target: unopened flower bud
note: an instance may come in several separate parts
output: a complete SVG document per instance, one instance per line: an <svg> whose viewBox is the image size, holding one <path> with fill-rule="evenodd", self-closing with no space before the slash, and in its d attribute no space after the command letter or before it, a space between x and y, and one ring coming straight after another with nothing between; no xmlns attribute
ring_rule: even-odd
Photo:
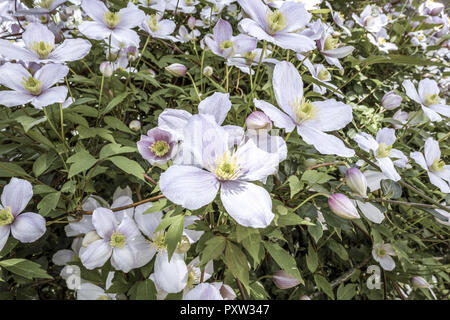
<svg viewBox="0 0 450 320"><path fill-rule="evenodd" d="M156 77L156 73L153 69L149 68L148 71L151 77L154 78Z"/></svg>
<svg viewBox="0 0 450 320"><path fill-rule="evenodd" d="M195 17L191 16L190 16L187 23L189 28L192 30L195 28L196 21Z"/></svg>
<svg viewBox="0 0 450 320"><path fill-rule="evenodd" d="M134 131L136 131L140 130L141 126L141 122L138 120L132 120L129 124L129 128Z"/></svg>
<svg viewBox="0 0 450 320"><path fill-rule="evenodd" d="M367 187L368 185L366 177L364 175L359 169L355 168L351 168L347 170L346 175L346 182L349 187L356 193L360 195L361 197L366 198L367 196Z"/></svg>
<svg viewBox="0 0 450 320"><path fill-rule="evenodd" d="M101 63L99 68L101 73L106 77L111 77L112 73L113 75L114 68L111 62L107 61L105 61Z"/></svg>
<svg viewBox="0 0 450 320"><path fill-rule="evenodd" d="M382 107L388 110L392 110L400 106L400 105L402 101L402 97L396 94L392 91L390 91L384 95L381 101Z"/></svg>
<svg viewBox="0 0 450 320"><path fill-rule="evenodd" d="M248 129L255 130L262 130L262 129L266 130L270 130L272 127L272 123L270 119L264 112L258 111L254 111L247 117L246 121L246 125Z"/></svg>
<svg viewBox="0 0 450 320"><path fill-rule="evenodd" d="M176 77L182 77L186 75L187 69L183 64L175 63L164 68L169 72L169 73Z"/></svg>
<svg viewBox="0 0 450 320"><path fill-rule="evenodd" d="M213 68L210 66L206 66L203 70L203 75L208 76L206 77L211 77L213 73Z"/></svg>
<svg viewBox="0 0 450 320"><path fill-rule="evenodd" d="M176 252L180 254L186 253L190 248L190 243L189 239L185 236L183 235L180 242L177 247Z"/></svg>
<svg viewBox="0 0 450 320"><path fill-rule="evenodd" d="M431 286L423 277L419 276L415 276L411 278L411 282L414 287L421 288L430 288Z"/></svg>
<svg viewBox="0 0 450 320"><path fill-rule="evenodd" d="M83 247L87 247L89 244L93 242L101 239L101 238L97 233L96 231L90 231L85 235L83 239L82 244Z"/></svg>
<svg viewBox="0 0 450 320"><path fill-rule="evenodd" d="M272 279L274 283L278 288L283 289L288 289L296 286L300 284L300 283L296 278L292 276L287 274L286 272L282 270L278 270L273 274L273 278Z"/></svg>
<svg viewBox="0 0 450 320"><path fill-rule="evenodd" d="M237 296L231 287L225 284L222 284L222 286L220 289L220 293L224 300L235 300Z"/></svg>
<svg viewBox="0 0 450 320"><path fill-rule="evenodd" d="M304 295L300 297L299 300L311 300L311 299L308 295Z"/></svg>
<svg viewBox="0 0 450 320"><path fill-rule="evenodd" d="M359 219L360 217L359 213L358 213L356 208L352 201L346 196L340 193L336 193L331 196L328 200L329 207L335 214L345 219Z"/></svg>

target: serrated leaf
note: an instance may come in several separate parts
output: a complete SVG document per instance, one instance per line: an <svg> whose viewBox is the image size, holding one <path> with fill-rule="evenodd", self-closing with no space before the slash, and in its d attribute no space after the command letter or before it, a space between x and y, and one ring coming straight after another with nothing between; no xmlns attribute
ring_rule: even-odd
<svg viewBox="0 0 450 320"><path fill-rule="evenodd" d="M156 300L156 296L157 292L156 288L152 280L150 279L145 279L147 280L140 281L137 283L136 290L136 300Z"/></svg>
<svg viewBox="0 0 450 320"><path fill-rule="evenodd" d="M280 268L290 275L294 277L304 285L304 280L303 280L299 271L295 260L293 256L292 256L285 250L278 245L274 243L268 242L264 242L264 246Z"/></svg>
<svg viewBox="0 0 450 320"><path fill-rule="evenodd" d="M0 267L1 267L13 273L28 279L38 278L53 279L50 275L48 275L46 271L41 268L41 265L26 259L16 258L0 261Z"/></svg>
<svg viewBox="0 0 450 320"><path fill-rule="evenodd" d="M238 278L247 289L249 292L249 268L247 258L240 248L231 242L227 241L225 252L224 262L235 277Z"/></svg>
<svg viewBox="0 0 450 320"><path fill-rule="evenodd" d="M201 254L200 265L204 265L210 261L216 259L222 254L225 249L227 241L225 237L221 236L215 236L207 241L206 240L205 247Z"/></svg>
<svg viewBox="0 0 450 320"><path fill-rule="evenodd" d="M112 162L118 167L125 172L133 175L139 179L144 181L144 177L143 176L145 172L145 170L135 161L122 156L116 156L108 159Z"/></svg>

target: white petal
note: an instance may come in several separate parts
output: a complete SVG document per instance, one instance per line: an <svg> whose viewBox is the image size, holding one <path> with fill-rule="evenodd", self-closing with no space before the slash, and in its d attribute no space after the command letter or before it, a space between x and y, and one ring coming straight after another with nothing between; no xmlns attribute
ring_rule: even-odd
<svg viewBox="0 0 450 320"><path fill-rule="evenodd" d="M337 101L333 99L329 99L329 100L313 102L313 106L317 109L317 113L314 119L307 121L308 125L313 127L320 131L326 132L329 131L335 131L343 128L352 121L352 107L346 104Z"/></svg>
<svg viewBox="0 0 450 320"><path fill-rule="evenodd" d="M52 258L52 262L56 265L61 266L63 266L70 262L74 260L75 255L74 251L66 249L62 249L64 250L59 250L54 254Z"/></svg>
<svg viewBox="0 0 450 320"><path fill-rule="evenodd" d="M420 152L411 152L410 154L410 158L412 158L416 163L420 165L423 169L428 171L428 166L425 160L424 155Z"/></svg>
<svg viewBox="0 0 450 320"><path fill-rule="evenodd" d="M187 283L188 277L188 272L187 267L184 260L184 256L176 253L174 253L169 263L168 256L167 252L160 252L157 256L155 262L154 269L154 273L155 285L161 289L169 293L175 293L179 292L184 289Z"/></svg>
<svg viewBox="0 0 450 320"><path fill-rule="evenodd" d="M432 165L435 160L439 160L441 157L441 152L439 147L439 143L435 140L433 138L429 137L425 142L424 151L426 162L429 168Z"/></svg>
<svg viewBox="0 0 450 320"><path fill-rule="evenodd" d="M110 209L102 208L98 208L94 210L92 217L92 223L94 226L98 235L107 240L109 240L112 234L116 230L119 223L114 214Z"/></svg>
<svg viewBox="0 0 450 320"><path fill-rule="evenodd" d="M401 180L400 176L397 172L392 161L389 157L384 157L386 158L377 158L377 161L379 166L383 172L388 178L392 180L397 181Z"/></svg>
<svg viewBox="0 0 450 320"><path fill-rule="evenodd" d="M290 116L277 108L271 104L262 100L254 99L254 103L256 107L261 110L273 121L275 126L281 128L285 129L287 132L291 132L296 126L294 122Z"/></svg>
<svg viewBox="0 0 450 320"><path fill-rule="evenodd" d="M112 251L111 261L111 265L117 270L120 270L126 273L127 273L132 269L136 267L135 264L136 264L134 252L126 245L125 247L121 248L114 248Z"/></svg>
<svg viewBox="0 0 450 320"><path fill-rule="evenodd" d="M341 140L333 135L327 134L314 128L310 127L306 125L301 125L297 127L298 133L303 139L307 144L312 144L320 153L325 154L333 154L344 157L353 157L355 153L354 150L347 148Z"/></svg>
<svg viewBox="0 0 450 320"><path fill-rule="evenodd" d="M211 96L206 98L199 103L198 109L200 114L209 114L213 116L218 124L222 124L231 108L231 102L229 99L229 94L227 94L216 92Z"/></svg>
<svg viewBox="0 0 450 320"><path fill-rule="evenodd" d="M219 289L218 289L214 286L208 283L201 283L187 293L183 298L183 300L223 300L223 298L220 293Z"/></svg>
<svg viewBox="0 0 450 320"><path fill-rule="evenodd" d="M13 237L24 243L28 243L33 242L40 238L44 234L46 230L46 224L45 219L40 215L35 213L27 212L18 215L15 219L11 226L11 232Z"/></svg>
<svg viewBox="0 0 450 320"><path fill-rule="evenodd" d="M7 241L9 237L11 226L9 225L3 225L5 226L0 226L0 250L1 252L3 248Z"/></svg>
<svg viewBox="0 0 450 320"><path fill-rule="evenodd" d="M383 221L385 217L383 213L375 206L372 204L368 202L364 202L357 200L358 207L366 218L375 223L379 224Z"/></svg>
<svg viewBox="0 0 450 320"><path fill-rule="evenodd" d="M152 207L153 203L147 203L136 207L134 217L137 224L139 228L147 237L152 238L155 231L162 219L163 213L160 211L149 213L144 214L148 209Z"/></svg>
<svg viewBox="0 0 450 320"><path fill-rule="evenodd" d="M295 112L293 106L301 100L303 96L303 83L300 75L298 71L293 64L289 62L284 61L277 64L274 69L273 76L273 88L277 102L284 112L288 114L293 119L295 119Z"/></svg>
<svg viewBox="0 0 450 320"><path fill-rule="evenodd" d="M49 59L54 59L58 61L74 61L79 60L86 56L89 52L91 48L91 44L88 40L82 39L67 39L59 46L49 55Z"/></svg>
<svg viewBox="0 0 450 320"><path fill-rule="evenodd" d="M388 146L393 145L396 139L395 134L395 130L391 128L383 128L377 132L376 141L379 143L383 143L387 145Z"/></svg>
<svg viewBox="0 0 450 320"><path fill-rule="evenodd" d="M112 253L112 249L108 241L102 240L98 240L89 244L86 248L82 247L80 250L80 259L82 263L86 268L90 270L103 266L110 257Z"/></svg>
<svg viewBox="0 0 450 320"><path fill-rule="evenodd" d="M439 188L441 192L446 193L450 193L450 185L446 182L443 179L433 172L428 172L428 175L431 183Z"/></svg>
<svg viewBox="0 0 450 320"><path fill-rule="evenodd" d="M404 80L406 81L403 81L402 85L406 92L407 96L416 102L420 104L422 103L422 102L413 83L409 80Z"/></svg>
<svg viewBox="0 0 450 320"><path fill-rule="evenodd" d="M10 207L13 215L16 216L25 209L27 205L33 196L33 191L31 183L25 180L16 178L12 178L8 184L4 188L1 196L1 200L3 207Z"/></svg>

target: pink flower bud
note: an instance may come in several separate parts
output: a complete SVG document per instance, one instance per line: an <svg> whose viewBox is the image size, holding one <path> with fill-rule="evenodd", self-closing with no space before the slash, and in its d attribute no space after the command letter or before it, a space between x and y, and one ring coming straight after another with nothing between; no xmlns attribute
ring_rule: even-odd
<svg viewBox="0 0 450 320"><path fill-rule="evenodd" d="M254 111L248 116L246 120L247 129L258 130L262 129L269 130L272 128L272 123L270 119L264 112L258 111Z"/></svg>
<svg viewBox="0 0 450 320"><path fill-rule="evenodd" d="M423 277L419 276L415 276L411 278L411 282L414 287L423 288L428 288L432 287L430 285Z"/></svg>
<svg viewBox="0 0 450 320"><path fill-rule="evenodd" d="M235 300L237 296L231 287L223 283L220 289L220 293L224 300Z"/></svg>
<svg viewBox="0 0 450 320"><path fill-rule="evenodd" d="M346 182L349 187L356 193L360 195L361 197L366 198L367 196L367 186L368 186L366 177L364 175L359 169L355 168L351 168L347 170L346 175Z"/></svg>
<svg viewBox="0 0 450 320"><path fill-rule="evenodd" d="M400 106L400 105L402 101L402 97L396 94L392 91L390 91L384 95L381 101L383 108L390 110L392 110Z"/></svg>
<svg viewBox="0 0 450 320"><path fill-rule="evenodd" d="M99 68L101 73L106 77L111 77L114 71L114 67L112 63L108 61L105 61L101 63Z"/></svg>
<svg viewBox="0 0 450 320"><path fill-rule="evenodd" d="M195 28L196 21L195 17L191 16L190 16L187 23L189 28L192 30Z"/></svg>
<svg viewBox="0 0 450 320"><path fill-rule="evenodd" d="M358 213L356 208L352 201L345 195L340 193L335 193L327 200L331 210L337 215L345 219L359 219L360 217L359 213Z"/></svg>
<svg viewBox="0 0 450 320"><path fill-rule="evenodd" d="M187 69L183 64L175 63L164 68L169 72L169 73L176 77L182 77L186 75Z"/></svg>
<svg viewBox="0 0 450 320"><path fill-rule="evenodd" d="M287 274L286 272L282 270L278 270L273 274L273 278L272 279L274 283L278 288L283 289L288 289L296 286L300 284L300 283L296 278L292 276Z"/></svg>

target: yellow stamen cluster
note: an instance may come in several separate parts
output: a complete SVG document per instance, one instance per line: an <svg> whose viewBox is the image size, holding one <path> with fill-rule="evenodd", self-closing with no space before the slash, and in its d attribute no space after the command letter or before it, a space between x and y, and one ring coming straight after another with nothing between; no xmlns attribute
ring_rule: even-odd
<svg viewBox="0 0 450 320"><path fill-rule="evenodd" d="M325 68L321 70L320 70L318 74L318 79L322 81L324 81L328 79L329 77L329 72Z"/></svg>
<svg viewBox="0 0 450 320"><path fill-rule="evenodd" d="M170 148L169 144L166 141L161 140L154 142L150 147L150 149L156 156L161 157L162 157L168 153Z"/></svg>
<svg viewBox="0 0 450 320"><path fill-rule="evenodd" d="M216 159L215 164L215 168L214 166L210 169L216 176L219 180L223 181L230 180L234 180L238 178L240 174L240 169L238 165L237 166L237 161L236 156L228 151L226 151L222 156Z"/></svg>
<svg viewBox="0 0 450 320"><path fill-rule="evenodd" d="M378 248L377 251L376 250L378 256L383 257L387 255L387 254L386 250L382 248Z"/></svg>
<svg viewBox="0 0 450 320"><path fill-rule="evenodd" d="M113 247L119 248L123 248L125 246L126 242L126 237L121 232L117 231L118 232L115 232L111 235L110 244Z"/></svg>
<svg viewBox="0 0 450 320"><path fill-rule="evenodd" d="M0 210L0 226L3 226L11 224L14 220L14 217L11 211L11 208L9 207L5 207L4 209Z"/></svg>
<svg viewBox="0 0 450 320"><path fill-rule="evenodd" d="M317 113L317 110L309 100L306 100L304 97L300 100L298 100L293 103L293 107L296 115L296 121L298 124L303 122L304 121L314 119Z"/></svg>
<svg viewBox="0 0 450 320"><path fill-rule="evenodd" d="M438 172L444 170L445 164L445 162L439 159L435 159L430 168L429 168L431 172Z"/></svg>
<svg viewBox="0 0 450 320"><path fill-rule="evenodd" d="M251 52L247 52L243 54L244 59L245 57L246 63L247 65L251 65L254 61L255 57L256 59L257 53L258 52L254 52L250 51Z"/></svg>
<svg viewBox="0 0 450 320"><path fill-rule="evenodd" d="M201 277L192 266L188 266L188 278L186 286L186 288L190 289L194 287L195 285L200 283Z"/></svg>
<svg viewBox="0 0 450 320"><path fill-rule="evenodd" d="M428 106L435 104L439 104L440 100L439 96L436 94L425 94L425 99L424 103L427 107Z"/></svg>
<svg viewBox="0 0 450 320"><path fill-rule="evenodd" d="M105 21L109 28L114 28L120 21L120 17L118 13L114 13L114 12L109 11L105 13Z"/></svg>
<svg viewBox="0 0 450 320"><path fill-rule="evenodd" d="M383 37L379 37L378 40L378 44L381 45L381 46L386 44L386 39Z"/></svg>
<svg viewBox="0 0 450 320"><path fill-rule="evenodd" d="M183 235L180 242L178 244L176 250L177 253L182 254L187 252L190 248L190 242L188 238L188 237Z"/></svg>
<svg viewBox="0 0 450 320"><path fill-rule="evenodd" d="M49 43L46 43L42 41L38 42L33 42L32 46L31 44L31 49L38 55L40 59L46 59L51 52L53 51L54 47L54 45Z"/></svg>
<svg viewBox="0 0 450 320"><path fill-rule="evenodd" d="M268 33L270 34L274 34L279 31L285 29L287 25L286 21L282 13L278 10L273 10L275 11L269 12L267 13L266 18L269 28Z"/></svg>
<svg viewBox="0 0 450 320"><path fill-rule="evenodd" d="M387 146L387 145L383 143L379 143L378 149L376 151L376 157L379 158L385 158L390 156L391 152L392 146Z"/></svg>
<svg viewBox="0 0 450 320"><path fill-rule="evenodd" d="M24 77L22 82L21 83L27 91L34 95L38 95L41 93L42 85L42 81L41 81L30 76L28 79Z"/></svg>
<svg viewBox="0 0 450 320"><path fill-rule="evenodd" d="M229 40L224 40L226 41L222 41L220 45L220 48L223 50L227 49L232 48L234 47L234 43L233 42Z"/></svg>
<svg viewBox="0 0 450 320"><path fill-rule="evenodd" d="M158 26L158 22L156 14L153 14L147 21L147 25L148 25L151 31L155 32L161 28Z"/></svg>
<svg viewBox="0 0 450 320"><path fill-rule="evenodd" d="M159 252L164 251L167 249L167 246L165 242L165 232L161 231L154 233L153 237L151 241L151 245L155 250Z"/></svg>
<svg viewBox="0 0 450 320"><path fill-rule="evenodd" d="M38 5L43 8L48 9L49 9L54 0L42 0L40 1L39 1Z"/></svg>
<svg viewBox="0 0 450 320"><path fill-rule="evenodd" d="M339 40L332 37L333 36L329 36L325 39L324 43L324 47L323 50L326 51L331 50L337 48Z"/></svg>

